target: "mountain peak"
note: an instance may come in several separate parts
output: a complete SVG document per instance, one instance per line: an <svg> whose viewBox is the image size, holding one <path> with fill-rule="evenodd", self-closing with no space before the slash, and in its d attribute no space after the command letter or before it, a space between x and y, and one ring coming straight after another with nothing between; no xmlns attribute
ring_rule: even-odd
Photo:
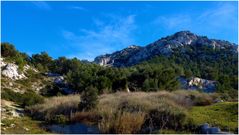
<svg viewBox="0 0 239 135"><path fill-rule="evenodd" d="M138 47L140 46L135 45L131 45L126 48L136 49L141 47Z"/></svg>
<svg viewBox="0 0 239 135"><path fill-rule="evenodd" d="M175 33L174 35L179 35L177 34L182 35L194 35L194 33L190 32L192 31L186 30L184 31L180 31Z"/></svg>

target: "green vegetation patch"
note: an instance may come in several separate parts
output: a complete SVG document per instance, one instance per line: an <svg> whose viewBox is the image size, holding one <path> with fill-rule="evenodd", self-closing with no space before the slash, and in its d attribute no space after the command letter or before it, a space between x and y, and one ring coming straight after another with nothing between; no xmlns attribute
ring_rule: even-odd
<svg viewBox="0 0 239 135"><path fill-rule="evenodd" d="M189 115L192 119L193 123L196 125L205 124L203 123L208 123L211 125L220 127L223 131L224 130L236 131L238 126L238 103L236 102L225 102L223 103L218 103L213 105L207 106L203 106L197 107L199 106L194 107L189 111L190 115Z"/></svg>
<svg viewBox="0 0 239 135"><path fill-rule="evenodd" d="M32 91L25 92L24 94L18 93L6 88L5 87L2 91L1 96L1 98L9 101L12 101L24 107L26 106L30 106L38 103L42 103L44 99L43 97L37 94Z"/></svg>
<svg viewBox="0 0 239 135"><path fill-rule="evenodd" d="M31 118L27 117L20 117L18 118L10 119L6 119L2 120L2 122L3 124L1 128L1 132L4 134L17 134L15 133L22 134L39 134L48 133L48 132L44 130L44 129L40 127L41 122L39 121L32 120Z"/></svg>

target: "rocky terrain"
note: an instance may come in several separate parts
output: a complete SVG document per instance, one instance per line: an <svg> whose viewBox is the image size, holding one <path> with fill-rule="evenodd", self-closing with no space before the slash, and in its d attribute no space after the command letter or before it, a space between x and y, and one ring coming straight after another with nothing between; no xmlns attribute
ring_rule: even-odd
<svg viewBox="0 0 239 135"><path fill-rule="evenodd" d="M174 52L185 53L190 47L194 47L198 48L198 52L200 52L200 47L205 46L212 48L215 50L219 50L223 51L227 50L233 53L237 53L238 49L237 45L229 42L220 40L210 39L204 36L199 36L190 32L191 31L180 31L182 32L178 32L173 35L162 38L154 42L143 47L135 46L130 46L120 51L115 52L111 54L102 55L95 58L94 62L103 66L113 66L118 67L129 66L134 65L143 61L148 60L154 57L159 55L170 56L170 55L176 53Z"/></svg>
<svg viewBox="0 0 239 135"><path fill-rule="evenodd" d="M190 90L201 90L205 92L215 92L216 88L216 81L204 79L196 77L192 77L188 79L187 79L183 77L179 77L179 79L178 79L181 85L182 90L183 89Z"/></svg>

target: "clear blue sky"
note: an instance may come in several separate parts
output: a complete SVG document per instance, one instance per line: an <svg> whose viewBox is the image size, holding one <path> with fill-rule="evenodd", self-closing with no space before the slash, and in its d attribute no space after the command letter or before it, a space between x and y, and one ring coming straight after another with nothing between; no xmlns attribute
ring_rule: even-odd
<svg viewBox="0 0 239 135"><path fill-rule="evenodd" d="M238 43L238 35L237 31L238 27L238 13L237 2L2 2L2 21L1 25L2 29L1 34L2 42L9 42L15 45L18 50L31 54L37 53L45 51L55 58L61 56L65 56L70 58L75 57L83 59L93 60L96 56L122 49L130 45L134 44L142 46L146 45L160 38L182 30L188 30L194 33L207 36L211 38L226 40L234 43Z"/></svg>

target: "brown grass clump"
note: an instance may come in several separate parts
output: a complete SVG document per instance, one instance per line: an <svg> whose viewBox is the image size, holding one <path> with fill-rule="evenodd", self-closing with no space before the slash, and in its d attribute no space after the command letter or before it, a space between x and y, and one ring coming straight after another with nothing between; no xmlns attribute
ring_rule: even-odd
<svg viewBox="0 0 239 135"><path fill-rule="evenodd" d="M218 98L218 95L214 93L209 94L205 93L201 93L197 91L187 91L179 90L181 91L176 91L174 92L175 96L175 101L180 103L183 104L190 106L194 106L192 105L199 106L203 106L212 104L215 99Z"/></svg>
<svg viewBox="0 0 239 135"><path fill-rule="evenodd" d="M102 133L116 133L118 134L125 133L129 134L134 133L139 133L139 131L140 131L145 119L145 113L141 112L136 112L132 113L128 112L120 111L110 115L104 115L101 121L98 125L98 126Z"/></svg>
<svg viewBox="0 0 239 135"><path fill-rule="evenodd" d="M85 112L77 112L71 115L70 121L73 122L78 122L90 124L94 124L96 122L100 119L100 116L96 113L98 112L93 111L89 112L89 111Z"/></svg>

